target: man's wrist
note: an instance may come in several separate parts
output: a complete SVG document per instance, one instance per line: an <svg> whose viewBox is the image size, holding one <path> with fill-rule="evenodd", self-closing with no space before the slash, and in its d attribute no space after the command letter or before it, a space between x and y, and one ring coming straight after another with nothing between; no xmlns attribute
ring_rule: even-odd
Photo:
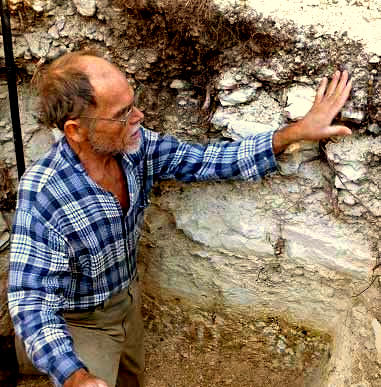
<svg viewBox="0 0 381 387"><path fill-rule="evenodd" d="M83 368L77 370L68 377L65 382L63 386L64 387L72 387L77 385L82 379L87 378L89 374L88 371Z"/></svg>
<svg viewBox="0 0 381 387"><path fill-rule="evenodd" d="M290 145L303 139L301 133L301 128L303 122L299 121L286 126L281 129L274 132L273 139L273 148L274 154L278 154L282 152Z"/></svg>

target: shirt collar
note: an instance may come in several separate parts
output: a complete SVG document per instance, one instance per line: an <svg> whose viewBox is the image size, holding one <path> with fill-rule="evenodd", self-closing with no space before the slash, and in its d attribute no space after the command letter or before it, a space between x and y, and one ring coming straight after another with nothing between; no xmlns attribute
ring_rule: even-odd
<svg viewBox="0 0 381 387"><path fill-rule="evenodd" d="M79 158L75 152L73 151L68 142L65 136L63 136L61 140L59 142L59 147L60 151L63 156L69 163L72 166L81 172L84 172L85 170Z"/></svg>

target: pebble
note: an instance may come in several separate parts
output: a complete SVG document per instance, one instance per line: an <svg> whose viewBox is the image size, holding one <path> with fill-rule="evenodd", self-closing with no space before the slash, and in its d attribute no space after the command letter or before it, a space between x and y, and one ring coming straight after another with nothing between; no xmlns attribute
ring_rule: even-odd
<svg viewBox="0 0 381 387"><path fill-rule="evenodd" d="M372 56L369 60L369 63L372 64L377 64L381 62L381 60L379 56L377 55Z"/></svg>

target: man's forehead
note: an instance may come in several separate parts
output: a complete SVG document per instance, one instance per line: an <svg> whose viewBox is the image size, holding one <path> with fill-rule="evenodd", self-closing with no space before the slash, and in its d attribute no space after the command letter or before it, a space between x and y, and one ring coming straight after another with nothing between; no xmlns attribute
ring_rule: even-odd
<svg viewBox="0 0 381 387"><path fill-rule="evenodd" d="M119 76L124 77L120 70L114 65L106 60L102 58L91 56L84 56L79 58L79 62L78 65L88 74L89 78L105 78L113 76Z"/></svg>
<svg viewBox="0 0 381 387"><path fill-rule="evenodd" d="M116 91L121 87L127 87L130 92L133 93L133 91L125 76L116 66L102 58L96 57L87 56L83 56L80 64L79 65L87 74L92 85L97 93L101 93L102 94L106 91Z"/></svg>

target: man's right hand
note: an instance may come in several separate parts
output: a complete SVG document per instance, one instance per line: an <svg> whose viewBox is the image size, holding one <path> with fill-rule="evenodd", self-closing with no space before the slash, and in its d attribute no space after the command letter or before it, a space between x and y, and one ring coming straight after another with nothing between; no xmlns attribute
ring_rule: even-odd
<svg viewBox="0 0 381 387"><path fill-rule="evenodd" d="M337 70L328 86L328 78L323 78L317 91L314 104L304 118L281 129L275 132L273 138L273 149L275 154L282 152L288 145L302 140L313 141L319 141L334 136L351 135L351 129L341 125L331 125L332 121L344 105L349 96L352 84L347 71L341 73Z"/></svg>
<svg viewBox="0 0 381 387"><path fill-rule="evenodd" d="M63 386L66 387L108 387L107 383L91 374L84 369L80 369L72 374L66 381Z"/></svg>

